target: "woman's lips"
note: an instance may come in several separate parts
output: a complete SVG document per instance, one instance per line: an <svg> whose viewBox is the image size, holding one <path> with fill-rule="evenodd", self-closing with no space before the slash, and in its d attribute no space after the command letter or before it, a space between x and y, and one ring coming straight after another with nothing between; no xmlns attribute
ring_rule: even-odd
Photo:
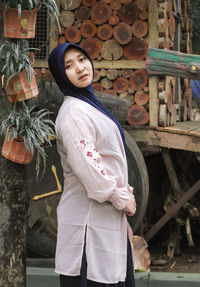
<svg viewBox="0 0 200 287"><path fill-rule="evenodd" d="M89 74L86 74L82 75L80 78L79 76L79 80L83 80L87 79L88 75Z"/></svg>

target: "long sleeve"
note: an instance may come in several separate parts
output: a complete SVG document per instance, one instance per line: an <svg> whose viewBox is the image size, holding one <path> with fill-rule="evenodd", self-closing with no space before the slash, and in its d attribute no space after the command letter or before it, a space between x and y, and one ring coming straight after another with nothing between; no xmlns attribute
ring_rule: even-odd
<svg viewBox="0 0 200 287"><path fill-rule="evenodd" d="M66 154L68 163L72 170L86 190L89 198L100 202L109 201L119 210L124 209L130 198L128 187L118 187L116 179L113 175L108 174L101 156L96 147L96 140L97 136L95 128L88 115L81 110L77 110L74 116L72 112L69 117L62 121L58 130L57 129L58 136L58 140L61 140Z"/></svg>

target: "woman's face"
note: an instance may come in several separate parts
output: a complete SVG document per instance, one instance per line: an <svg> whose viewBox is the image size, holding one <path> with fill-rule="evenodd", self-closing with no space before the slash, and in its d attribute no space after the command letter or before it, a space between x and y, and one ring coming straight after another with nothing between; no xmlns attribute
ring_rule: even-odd
<svg viewBox="0 0 200 287"><path fill-rule="evenodd" d="M88 86L92 83L93 77L93 70L92 65L90 61L80 50L73 48L65 52L64 59L64 61L66 74L71 83L75 86L79 88L84 88Z"/></svg>

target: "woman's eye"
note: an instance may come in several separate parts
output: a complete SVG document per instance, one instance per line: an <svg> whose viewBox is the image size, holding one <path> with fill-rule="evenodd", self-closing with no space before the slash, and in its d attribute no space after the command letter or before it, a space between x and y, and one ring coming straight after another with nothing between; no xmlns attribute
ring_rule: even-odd
<svg viewBox="0 0 200 287"><path fill-rule="evenodd" d="M71 67L70 63L69 65L66 65L65 68L66 70L70 68Z"/></svg>
<svg viewBox="0 0 200 287"><path fill-rule="evenodd" d="M84 61L86 58L87 57L82 57L81 56L80 61Z"/></svg>

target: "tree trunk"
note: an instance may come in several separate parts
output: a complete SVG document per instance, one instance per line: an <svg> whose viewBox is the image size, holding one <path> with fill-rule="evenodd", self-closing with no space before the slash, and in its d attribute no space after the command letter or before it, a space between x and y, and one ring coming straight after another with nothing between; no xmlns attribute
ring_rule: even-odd
<svg viewBox="0 0 200 287"><path fill-rule="evenodd" d="M28 199L26 181L26 177L25 166L17 164L5 159L0 154L0 166L1 170L0 177L1 186L0 191L0 211L1 209L0 225L0 286L5 287L26 287L26 215L28 207ZM1 110L5 109L1 99L0 104ZM0 137L0 147L2 147L3 137Z"/></svg>
<svg viewBox="0 0 200 287"><path fill-rule="evenodd" d="M121 21L126 23L127 24L132 24L137 20L139 15L139 11L138 6L134 3L129 3L121 7L118 14Z"/></svg>
<svg viewBox="0 0 200 287"><path fill-rule="evenodd" d="M63 1L65 0L60 0L60 4L63 9L66 9L65 4L67 4L67 10L73 10L79 7L81 3L81 0L76 0L70 1L72 0Z"/></svg>
<svg viewBox="0 0 200 287"><path fill-rule="evenodd" d="M114 91L121 93L125 92L128 88L128 80L126 78L120 77L116 79L113 83L113 87Z"/></svg>
<svg viewBox="0 0 200 287"><path fill-rule="evenodd" d="M75 9L75 16L78 21L83 21L88 19L89 17L90 12L89 8L84 6L80 6L76 11Z"/></svg>
<svg viewBox="0 0 200 287"><path fill-rule="evenodd" d="M100 54L101 48L101 42L96 38L91 38L89 39L83 39L81 42L80 46L84 49L85 49L92 59L98 58L96 57Z"/></svg>
<svg viewBox="0 0 200 287"><path fill-rule="evenodd" d="M96 25L89 20L85 20L82 24L80 29L81 33L82 36L86 38L91 38L95 36L97 31L97 29Z"/></svg>
<svg viewBox="0 0 200 287"><path fill-rule="evenodd" d="M143 69L139 69L137 70L132 74L134 75L131 75L129 82L129 84L132 90L136 90L137 91L142 89L147 86L148 80L148 76L145 70Z"/></svg>
<svg viewBox="0 0 200 287"><path fill-rule="evenodd" d="M107 4L100 2L98 2L92 6L91 11L91 18L92 22L99 25L102 24L106 23L109 19L111 15L111 10L110 6L106 5Z"/></svg>
<svg viewBox="0 0 200 287"><path fill-rule="evenodd" d="M135 94L135 103L138 105L143 105L147 104L149 99L149 95L143 91L139 90L141 91L137 91Z"/></svg>
<svg viewBox="0 0 200 287"><path fill-rule="evenodd" d="M121 46L117 43L115 39L110 39L105 42L104 42L102 46L101 53L102 57L106 60L117 60L122 57L123 51L123 50Z"/></svg>
<svg viewBox="0 0 200 287"><path fill-rule="evenodd" d="M72 26L75 20L75 16L73 12L71 11L67 11L63 10L60 14L60 24L65 28Z"/></svg>
<svg viewBox="0 0 200 287"><path fill-rule="evenodd" d="M104 40L104 41L109 39L111 38L113 33L112 28L112 26L108 24L104 24L104 25L99 26L97 30L97 35L99 39Z"/></svg>
<svg viewBox="0 0 200 287"><path fill-rule="evenodd" d="M135 126L139 126L147 124L149 120L149 115L147 110L142 106L137 105L133 104L129 109L128 116L128 120L129 124Z"/></svg>
<svg viewBox="0 0 200 287"><path fill-rule="evenodd" d="M132 37L132 33L130 25L129 25L125 23L119 22L121 23L117 24L113 30L113 32L114 36L117 41L118 42L123 45L127 44L131 41Z"/></svg>
<svg viewBox="0 0 200 287"><path fill-rule="evenodd" d="M133 24L132 29L133 35L139 38L146 36L146 35L148 31L148 24L146 22L139 20L138 20Z"/></svg>
<svg viewBox="0 0 200 287"><path fill-rule="evenodd" d="M146 56L148 48L147 44L145 40L140 38L133 38L129 44L124 48L123 53L125 58L130 60L133 59L138 60L142 60L146 58Z"/></svg>
<svg viewBox="0 0 200 287"><path fill-rule="evenodd" d="M77 43L79 42L81 38L81 34L79 29L75 26L71 26L71 27L66 28L65 33L65 38L68 42Z"/></svg>

